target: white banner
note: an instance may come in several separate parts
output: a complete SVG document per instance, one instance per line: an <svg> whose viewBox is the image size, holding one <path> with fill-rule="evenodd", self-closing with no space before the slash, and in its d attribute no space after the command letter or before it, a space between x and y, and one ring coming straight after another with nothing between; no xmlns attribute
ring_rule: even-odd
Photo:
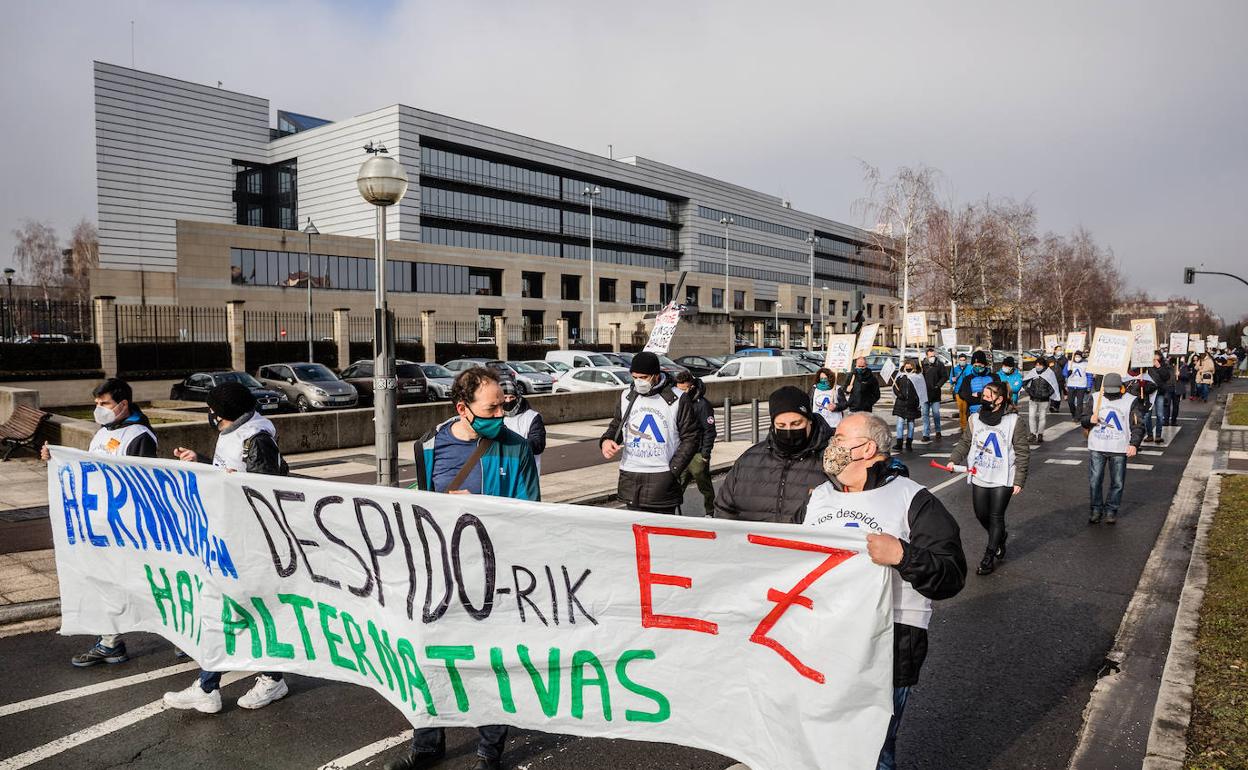
<svg viewBox="0 0 1248 770"><path fill-rule="evenodd" d="M854 362L854 352L856 337L852 334L837 334L828 336L828 345L825 360L825 367L834 372L848 372L852 370Z"/></svg>
<svg viewBox="0 0 1248 770"><path fill-rule="evenodd" d="M1078 331L1076 332L1070 332L1067 338L1065 346L1065 351L1070 354L1076 351L1084 351L1086 343L1087 336L1086 332Z"/></svg>
<svg viewBox="0 0 1248 770"><path fill-rule="evenodd" d="M955 349L957 345L957 332L956 328L944 328L940 330L942 342L942 346L948 349L952 353Z"/></svg>
<svg viewBox="0 0 1248 770"><path fill-rule="evenodd" d="M908 312L905 317L905 325L907 341L907 346L926 346L928 342L928 334L926 313L922 311Z"/></svg>
<svg viewBox="0 0 1248 770"><path fill-rule="evenodd" d="M681 307L673 300L657 316L649 339L643 350L661 355L667 353L673 336L681 316Z"/></svg>
<svg viewBox="0 0 1248 770"><path fill-rule="evenodd" d="M1049 334L1043 336L1043 346L1045 355L1052 355L1061 343L1059 334Z"/></svg>
<svg viewBox="0 0 1248 770"><path fill-rule="evenodd" d="M1185 355L1188 351L1188 334L1175 332L1169 335L1168 355L1174 356L1177 355Z"/></svg>
<svg viewBox="0 0 1248 770"><path fill-rule="evenodd" d="M897 368L890 357L884 361L880 371L880 376L885 384L890 384L893 376L897 370Z"/></svg>
<svg viewBox="0 0 1248 770"><path fill-rule="evenodd" d="M364 685L379 692L415 726L504 724L556 733L677 743L722 753L759 770L824 767L874 768L892 711L892 569L874 565L865 554L865 528L823 529L659 515L471 495L456 496L299 478L229 473L205 464L101 456L55 447L49 469L49 496L65 635L144 631L162 635L211 671L285 671Z"/></svg>
<svg viewBox="0 0 1248 770"><path fill-rule="evenodd" d="M1134 319L1130 321L1133 343L1130 363L1133 368L1144 368L1152 366L1155 353L1158 347L1156 325L1155 319Z"/></svg>
<svg viewBox="0 0 1248 770"><path fill-rule="evenodd" d="M1192 339L1189 343L1189 352L1192 353L1202 354L1206 352L1205 341L1198 339Z"/></svg>
<svg viewBox="0 0 1248 770"><path fill-rule="evenodd" d="M879 322L871 324L866 324L861 327L853 353L855 358L870 355L880 326Z"/></svg>
<svg viewBox="0 0 1248 770"><path fill-rule="evenodd" d="M1218 339L1217 335L1207 335L1205 339L1206 347L1210 350L1215 350L1219 347L1218 344Z"/></svg>
<svg viewBox="0 0 1248 770"><path fill-rule="evenodd" d="M1120 330L1097 328L1094 334L1092 345L1087 358L1086 369L1089 373L1102 375L1112 372L1117 372L1125 376L1131 359L1133 340L1133 333L1129 330Z"/></svg>

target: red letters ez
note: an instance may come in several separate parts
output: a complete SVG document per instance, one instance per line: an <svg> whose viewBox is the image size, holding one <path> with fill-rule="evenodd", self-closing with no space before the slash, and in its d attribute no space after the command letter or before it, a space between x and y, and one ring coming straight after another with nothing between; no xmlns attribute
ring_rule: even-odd
<svg viewBox="0 0 1248 770"><path fill-rule="evenodd" d="M638 575L642 626L648 628L683 629L718 635L717 624L705 620L681 616L653 614L652 588L654 584L667 585L683 588L692 588L692 579L688 577L655 573L651 572L650 535L676 536L704 539L715 539L717 534L713 531L649 526L634 524L633 529L635 538L637 571Z"/></svg>
<svg viewBox="0 0 1248 770"><path fill-rule="evenodd" d="M827 554L827 558L786 593L782 593L773 588L768 590L767 599L777 604L760 622L750 637L750 641L774 649L802 675L820 684L826 681L822 673L806 665L781 643L767 635L790 606L797 604L813 610L813 603L809 597L803 596L802 592L829 571L856 554L852 551L798 541L750 534L747 541L755 544Z"/></svg>

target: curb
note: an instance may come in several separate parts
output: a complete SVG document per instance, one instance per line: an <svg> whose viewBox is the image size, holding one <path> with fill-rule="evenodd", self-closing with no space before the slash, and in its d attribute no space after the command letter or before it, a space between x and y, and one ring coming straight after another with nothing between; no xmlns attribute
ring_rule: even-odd
<svg viewBox="0 0 1248 770"><path fill-rule="evenodd" d="M59 598L51 599L0 606L0 626L27 621L59 616L61 604Z"/></svg>
<svg viewBox="0 0 1248 770"><path fill-rule="evenodd" d="M1228 393L1225 409L1219 430L1234 431L1248 431L1248 425L1233 425L1229 422L1230 418L1230 413L1233 399L1238 395L1244 395L1248 398L1248 395L1244 394Z"/></svg>

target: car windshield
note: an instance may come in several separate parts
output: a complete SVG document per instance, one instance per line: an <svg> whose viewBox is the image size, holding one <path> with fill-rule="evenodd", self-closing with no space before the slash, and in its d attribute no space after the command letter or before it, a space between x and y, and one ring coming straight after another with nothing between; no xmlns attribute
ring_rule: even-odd
<svg viewBox="0 0 1248 770"><path fill-rule="evenodd" d="M396 364L396 370L397 376L410 379L421 379L422 369L416 364L410 362L405 364Z"/></svg>
<svg viewBox="0 0 1248 770"><path fill-rule="evenodd" d="M235 382L240 383L249 388L263 388L264 386L248 373L242 372L227 372L215 375L214 377L218 383L228 383Z"/></svg>
<svg viewBox="0 0 1248 770"><path fill-rule="evenodd" d="M537 373L537 371L534 367L522 362L513 362L508 364L513 370L519 373Z"/></svg>
<svg viewBox="0 0 1248 770"><path fill-rule="evenodd" d="M680 367L682 365L677 364L669 358L663 355L658 356L659 361L662 366L676 367Z"/></svg>
<svg viewBox="0 0 1248 770"><path fill-rule="evenodd" d="M455 374L445 367L437 364L425 364L420 366L428 378L453 378Z"/></svg>
<svg viewBox="0 0 1248 770"><path fill-rule="evenodd" d="M557 371L547 363L543 361L527 361L529 362L524 362L538 372L549 373Z"/></svg>
<svg viewBox="0 0 1248 770"><path fill-rule="evenodd" d="M301 364L292 367L298 380L312 382L334 381L338 379L328 368L320 364Z"/></svg>
<svg viewBox="0 0 1248 770"><path fill-rule="evenodd" d="M588 358L593 366L613 366L613 363L609 359L602 355L598 354L588 354Z"/></svg>
<svg viewBox="0 0 1248 770"><path fill-rule="evenodd" d="M705 359L708 365L716 368L721 367L725 362L726 364L726 359L718 357L706 356Z"/></svg>

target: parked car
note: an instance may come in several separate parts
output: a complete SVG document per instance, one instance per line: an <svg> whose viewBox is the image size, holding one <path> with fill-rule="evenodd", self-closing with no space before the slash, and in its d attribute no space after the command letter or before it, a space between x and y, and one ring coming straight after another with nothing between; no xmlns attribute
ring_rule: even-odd
<svg viewBox="0 0 1248 770"><path fill-rule="evenodd" d="M614 365L627 367L629 365L620 354L612 352L604 352L600 354L604 356Z"/></svg>
<svg viewBox="0 0 1248 770"><path fill-rule="evenodd" d="M772 347L748 347L737 350L736 355L746 357L755 356L779 356L780 352L778 348Z"/></svg>
<svg viewBox="0 0 1248 770"><path fill-rule="evenodd" d="M428 400L447 400L450 396L450 390L453 384L455 373L443 366L432 363L418 364L425 375L428 391Z"/></svg>
<svg viewBox="0 0 1248 770"><path fill-rule="evenodd" d="M719 370L724 365L725 359L711 356L692 355L688 355L675 359L675 362L690 371L694 376L701 377Z"/></svg>
<svg viewBox="0 0 1248 770"><path fill-rule="evenodd" d="M821 368L821 364L809 360L803 357L793 359L801 370L810 373L816 373Z"/></svg>
<svg viewBox="0 0 1248 770"><path fill-rule="evenodd" d="M635 354L631 352L620 352L620 353L613 354L622 361L624 367L630 367Z"/></svg>
<svg viewBox="0 0 1248 770"><path fill-rule="evenodd" d="M258 370L258 379L265 387L282 392L301 412L337 408L348 408L357 406L359 398L355 388L342 380L328 368L318 363L297 362L265 365Z"/></svg>
<svg viewBox="0 0 1248 770"><path fill-rule="evenodd" d="M556 379L565 372L570 371L572 367L564 362L551 360L553 361L542 361L548 366L554 370Z"/></svg>
<svg viewBox="0 0 1248 770"><path fill-rule="evenodd" d="M215 371L191 374L182 381L171 386L170 400L205 401L208 391L219 385L230 382L238 382L247 387L255 397L257 402L257 410L263 413L272 413L290 406L290 403L282 391L265 387L247 372L227 371Z"/></svg>
<svg viewBox="0 0 1248 770"><path fill-rule="evenodd" d="M397 403L411 403L428 401L428 387L424 373L418 364L404 360L396 360L395 365L397 384ZM374 360L364 359L352 363L342 374L342 379L352 385L358 393L360 406L368 406L373 404L374 396Z"/></svg>
<svg viewBox="0 0 1248 770"><path fill-rule="evenodd" d="M632 379L629 370L622 367L611 366L607 367L585 367L572 369L562 375L555 383L554 392L559 393L580 392L602 390L619 390L629 387Z"/></svg>
<svg viewBox="0 0 1248 770"><path fill-rule="evenodd" d="M545 360L549 362L559 361L567 365L571 368L594 367L614 367L613 363L602 354L584 350L556 350L546 352Z"/></svg>
<svg viewBox="0 0 1248 770"><path fill-rule="evenodd" d="M487 368L496 373L501 381L509 381L515 384L516 380L515 375L502 360L485 358L463 358L453 360L445 364L446 368L456 374L463 370L478 366Z"/></svg>
<svg viewBox="0 0 1248 770"><path fill-rule="evenodd" d="M664 355L658 355L661 371L669 376L673 376L681 371L689 371L686 367L676 362Z"/></svg>
<svg viewBox="0 0 1248 770"><path fill-rule="evenodd" d="M748 356L731 361L726 364L718 371L706 377L707 380L733 380L757 377L773 377L802 374L803 370L799 366L796 360L788 357L772 356Z"/></svg>
<svg viewBox="0 0 1248 770"><path fill-rule="evenodd" d="M559 369L550 362L542 360L525 360L523 362L537 371L543 373L550 375L555 379L567 368Z"/></svg>
<svg viewBox="0 0 1248 770"><path fill-rule="evenodd" d="M514 376L518 392L522 395L526 395L551 392L556 377L542 372L522 361L509 361L504 363Z"/></svg>

